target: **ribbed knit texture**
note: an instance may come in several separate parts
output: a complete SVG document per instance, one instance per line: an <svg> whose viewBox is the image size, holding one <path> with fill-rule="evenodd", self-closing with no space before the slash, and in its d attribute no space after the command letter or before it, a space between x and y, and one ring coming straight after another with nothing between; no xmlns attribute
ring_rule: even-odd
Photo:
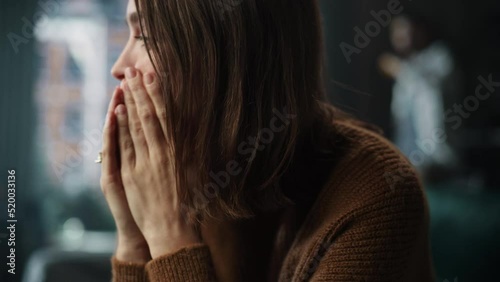
<svg viewBox="0 0 500 282"><path fill-rule="evenodd" d="M392 144L382 137L370 131L345 122L334 122L338 145L334 149L339 152L340 159L317 198L289 249L279 272L279 281L405 281L426 282L435 281L429 248L428 235L429 217L426 197L416 173L406 158L401 155ZM144 268L150 281L217 281L208 246L202 244L182 249L172 254L166 254L147 263ZM140 267L128 265L113 259L113 282L135 281L144 281Z"/></svg>
<svg viewBox="0 0 500 282"><path fill-rule="evenodd" d="M146 263L141 264L141 263L126 262L120 261L113 255L111 259L112 269L112 273L113 281L128 282L148 282L147 274L145 268Z"/></svg>
<svg viewBox="0 0 500 282"><path fill-rule="evenodd" d="M211 263L210 252L208 248L204 243L183 248L172 254L161 256L147 263L146 268L150 281L164 281L179 282L216 281L213 266Z"/></svg>

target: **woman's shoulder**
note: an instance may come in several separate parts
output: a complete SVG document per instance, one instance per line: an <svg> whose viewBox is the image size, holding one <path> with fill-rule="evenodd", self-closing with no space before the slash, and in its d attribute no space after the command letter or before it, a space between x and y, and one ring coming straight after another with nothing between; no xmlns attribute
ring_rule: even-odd
<svg viewBox="0 0 500 282"><path fill-rule="evenodd" d="M404 281L415 281L412 270L428 273L431 278L430 261L426 255L428 226L429 220L425 194L418 176L411 164L397 149L394 145L380 134L353 120L342 120L338 119L331 123L331 151L336 159L328 180L320 192L299 233L295 244L286 261L285 269L303 269L295 274L301 277L309 277L313 276L319 280L335 277L355 277L360 279L367 276L387 279L387 277L405 277ZM314 269L301 268L296 264L297 260L311 264L316 263ZM387 264L395 267L386 268Z"/></svg>
<svg viewBox="0 0 500 282"><path fill-rule="evenodd" d="M408 159L387 139L382 135L381 131L372 126L353 119L336 119L331 124L331 150L336 159L335 165L330 172L329 178L318 196L316 205L322 207L320 210L327 214L343 214L351 213L355 210L360 210L382 203L390 203L396 201L401 201L418 208L424 213L426 204L425 193L418 173Z"/></svg>
<svg viewBox="0 0 500 282"><path fill-rule="evenodd" d="M421 190L422 186L418 173L407 157L403 155L395 145L384 136L381 130L374 126L354 120L337 120L332 123L334 135L334 150L338 151L339 158L336 166L332 172L332 176L336 174L340 174L344 175L343 179L349 183L371 188L364 192L375 195L386 191L393 192L399 187Z"/></svg>

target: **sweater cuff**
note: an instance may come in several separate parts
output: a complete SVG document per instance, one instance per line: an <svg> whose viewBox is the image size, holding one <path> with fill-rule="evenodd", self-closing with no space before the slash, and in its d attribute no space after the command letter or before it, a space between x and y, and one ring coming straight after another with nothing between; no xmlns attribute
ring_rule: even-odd
<svg viewBox="0 0 500 282"><path fill-rule="evenodd" d="M145 267L146 263L125 262L117 259L114 254L111 259L112 269L112 282L146 282L148 281L146 272Z"/></svg>
<svg viewBox="0 0 500 282"><path fill-rule="evenodd" d="M145 268L150 281L153 282L162 281L183 282L216 281L214 269L209 249L206 244L201 243L182 248L172 253L160 256L148 262Z"/></svg>

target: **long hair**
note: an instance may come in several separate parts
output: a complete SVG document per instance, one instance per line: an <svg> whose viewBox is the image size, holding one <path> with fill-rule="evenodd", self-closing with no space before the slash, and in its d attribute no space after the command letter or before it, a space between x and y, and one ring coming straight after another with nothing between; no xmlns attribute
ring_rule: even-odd
<svg viewBox="0 0 500 282"><path fill-rule="evenodd" d="M290 203L279 186L279 179L291 162L298 144L319 120L326 121L332 119L334 108L327 102L323 80L324 74L324 50L318 0L135 0L141 23L141 30L148 39L145 44L159 78L166 108L167 137L173 148L177 190L183 210L190 220L198 220L207 215L235 219L252 217L256 212L275 209Z"/></svg>

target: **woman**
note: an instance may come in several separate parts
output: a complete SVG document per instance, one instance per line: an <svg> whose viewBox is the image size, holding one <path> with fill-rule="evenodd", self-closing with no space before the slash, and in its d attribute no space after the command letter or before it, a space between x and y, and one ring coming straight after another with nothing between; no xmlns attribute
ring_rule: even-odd
<svg viewBox="0 0 500 282"><path fill-rule="evenodd" d="M433 274L428 244L428 206L419 181L409 162L386 140L339 113L327 103L322 82L323 40L317 1L261 1L130 0L126 11L131 37L111 72L121 82L110 102L103 138L101 186L116 223L118 240L116 252L112 257L113 281L433 281Z"/></svg>

